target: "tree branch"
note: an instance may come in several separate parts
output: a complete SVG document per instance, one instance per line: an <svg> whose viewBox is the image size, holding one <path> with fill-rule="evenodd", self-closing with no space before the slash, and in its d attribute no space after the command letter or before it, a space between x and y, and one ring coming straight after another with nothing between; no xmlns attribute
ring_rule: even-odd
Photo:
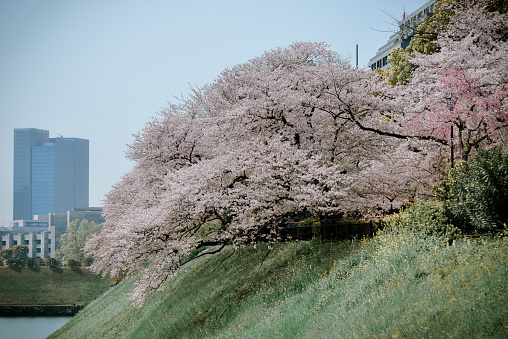
<svg viewBox="0 0 508 339"><path fill-rule="evenodd" d="M221 251L227 244L228 243L225 243L217 245L215 247L208 250L206 250L200 253L194 257L190 259L187 260L181 264L182 266L192 261L205 255L208 255L215 254ZM200 248L205 243L203 243L197 246L196 249Z"/></svg>

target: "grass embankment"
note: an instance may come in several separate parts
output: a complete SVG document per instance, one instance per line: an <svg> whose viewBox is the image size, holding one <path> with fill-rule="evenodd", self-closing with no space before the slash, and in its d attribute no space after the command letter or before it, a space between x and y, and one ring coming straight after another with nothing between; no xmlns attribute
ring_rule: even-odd
<svg viewBox="0 0 508 339"><path fill-rule="evenodd" d="M94 275L85 268L72 269L68 268L63 268L51 269L48 267L40 267L36 269L22 268L13 269L8 267L0 267L0 305L29 305L83 305L87 304L101 295L111 286L111 282L107 279L102 279L100 276Z"/></svg>
<svg viewBox="0 0 508 339"><path fill-rule="evenodd" d="M362 338L463 337L508 338L508 283L508 241L504 239L486 239L473 241L469 246L465 241L457 241L455 246L448 247L442 243L403 232L389 232L370 240L327 243L309 241L275 245L271 253L265 244L258 244L257 248L245 247L235 251L230 247L212 256L204 256L184 267L185 271L163 291L152 295L141 309L133 306L127 298L133 287L133 282L125 281L111 289L100 299L92 303L62 328L53 334L52 338L277 338Z"/></svg>

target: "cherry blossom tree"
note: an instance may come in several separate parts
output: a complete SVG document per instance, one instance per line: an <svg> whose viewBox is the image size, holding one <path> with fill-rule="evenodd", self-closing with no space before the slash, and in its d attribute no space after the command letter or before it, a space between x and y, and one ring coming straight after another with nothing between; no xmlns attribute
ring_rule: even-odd
<svg viewBox="0 0 508 339"><path fill-rule="evenodd" d="M508 61L506 57L508 53L508 14L488 13L484 7L473 6L462 14L452 18L449 28L438 38L437 43L440 47L440 52L430 55L420 55L410 61L417 66L412 82L404 89L411 99L405 112L411 115L412 129L420 136L431 136L434 141L450 148L450 142L458 146L458 155L460 160L467 160L473 151L479 147L506 146L508 125ZM451 125L455 131L454 140L451 140ZM451 98L451 102L447 104L445 97Z"/></svg>
<svg viewBox="0 0 508 339"><path fill-rule="evenodd" d="M394 103L389 93L392 89L371 72L354 69L323 43L296 43L286 48L269 51L260 57L222 72L215 82L200 89L193 89L192 95L178 104L172 104L138 134L129 149L128 156L137 162L134 169L123 178L107 196L104 212L106 220L101 233L88 242L85 249L99 259L91 266L94 271L114 276L139 274L138 286L131 297L140 304L150 292L163 288L165 281L173 276L192 250L209 244L238 246L262 239L272 242L277 241L277 227L290 217L305 216L324 218L354 211L369 214L388 208L396 199L401 200L407 186L410 179L405 172L389 179L378 172L387 168L384 161L398 159L386 155L412 152L397 139L387 139L381 134L360 128L349 115L383 115ZM412 157L402 156L406 162Z"/></svg>
<svg viewBox="0 0 508 339"><path fill-rule="evenodd" d="M436 43L440 51L430 55L419 54L409 60L417 67L410 82L394 88L393 100L399 102L399 106L393 105L387 110L385 125L377 123L383 119L377 111L369 112L369 119L351 114L351 118L364 130L374 130L383 135L398 138L412 138L427 142L422 145L428 156L427 169L435 168L436 172L442 171L450 158L449 153L452 144L458 147L458 156L460 160L466 160L480 147L486 148L498 146L506 146L508 129L507 106L508 82L508 62L506 57L508 45L508 15L486 10L491 1L469 2L470 7L458 6L448 8L456 11L449 19L449 26L439 34ZM450 106L446 101L447 97L451 98ZM452 139L452 125L455 132Z"/></svg>
<svg viewBox="0 0 508 339"><path fill-rule="evenodd" d="M405 50L399 48L392 51L387 59L391 67L384 72L383 77L393 85L406 84L411 78L414 71L417 66L409 61L408 58L414 58L416 53L427 54L432 54L438 52L440 48L436 41L450 26L450 21L454 18L468 12L472 7L482 8L487 12L498 12L504 14L508 13L508 3L504 0L439 0L434 7L432 16L426 16L424 22L414 29L401 25L401 22L397 22L397 26L408 35L414 35L411 40L408 46ZM463 38L477 22L473 23L464 23L462 31L457 37Z"/></svg>
<svg viewBox="0 0 508 339"><path fill-rule="evenodd" d="M135 136L127 154L137 164L107 195L104 211L106 221L101 232L87 243L85 250L97 259L92 266L93 271L114 276L135 275L139 282L131 298L140 305L151 292L163 289L167 280L174 276L193 250L213 244L216 251L228 244L239 246L263 239L270 242L278 241L277 227L290 217L303 216L324 219L354 212L368 215L397 206L400 202L425 196L444 168L443 153L450 145L450 124L457 128L461 158L467 158L474 148L506 143L506 59L506 39L502 40L504 15L488 14L474 7L468 14L453 20L449 31L456 35L443 35L437 41L441 49L439 53L414 58L419 66L411 82L403 86L392 87L377 73L354 68L322 43L297 43L270 51L246 63L224 70L211 85L193 89L191 95L177 104L172 104ZM455 99L454 109L450 111L444 100L451 94ZM475 29L463 35L466 22L476 22Z"/></svg>

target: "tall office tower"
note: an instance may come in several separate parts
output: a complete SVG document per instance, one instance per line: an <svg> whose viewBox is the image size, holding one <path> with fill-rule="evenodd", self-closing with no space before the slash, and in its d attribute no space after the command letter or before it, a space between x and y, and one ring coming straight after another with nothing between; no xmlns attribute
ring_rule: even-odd
<svg viewBox="0 0 508 339"><path fill-rule="evenodd" d="M14 129L14 187L13 220L27 220L32 219L34 215L42 215L50 213L63 213L70 210L74 207L88 207L89 201L89 143L88 139L70 138L49 138L49 131L30 128Z"/></svg>

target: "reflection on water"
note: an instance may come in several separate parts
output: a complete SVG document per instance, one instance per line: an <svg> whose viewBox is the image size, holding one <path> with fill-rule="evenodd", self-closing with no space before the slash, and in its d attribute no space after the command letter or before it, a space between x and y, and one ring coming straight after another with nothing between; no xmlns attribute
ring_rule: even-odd
<svg viewBox="0 0 508 339"><path fill-rule="evenodd" d="M45 338L69 321L73 317L0 317L0 337L3 339L43 339Z"/></svg>

